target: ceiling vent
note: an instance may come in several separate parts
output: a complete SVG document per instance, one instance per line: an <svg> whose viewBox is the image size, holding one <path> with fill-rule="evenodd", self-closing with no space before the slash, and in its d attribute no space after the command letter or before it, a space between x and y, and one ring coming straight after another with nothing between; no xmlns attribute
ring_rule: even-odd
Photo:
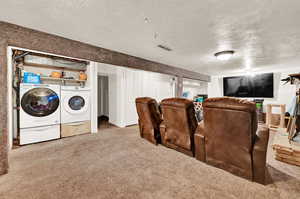
<svg viewBox="0 0 300 199"><path fill-rule="evenodd" d="M162 45L160 45L156 46L164 50L168 51L172 51L172 49L166 46Z"/></svg>

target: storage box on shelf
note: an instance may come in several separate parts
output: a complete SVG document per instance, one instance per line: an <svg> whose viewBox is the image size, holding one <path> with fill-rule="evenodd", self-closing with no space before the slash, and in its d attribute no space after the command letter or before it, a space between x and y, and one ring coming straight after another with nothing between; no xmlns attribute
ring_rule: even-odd
<svg viewBox="0 0 300 199"><path fill-rule="evenodd" d="M46 81L46 83L51 82L57 84L58 82L64 85L68 82L71 83L78 83L83 87L87 78L85 73L87 69L88 61L77 60L69 58L58 57L31 52L27 52L27 54L23 58L18 60L19 62L19 69L25 72L26 71L33 73L40 78L41 82L42 83ZM24 77L20 77L25 81L25 74Z"/></svg>

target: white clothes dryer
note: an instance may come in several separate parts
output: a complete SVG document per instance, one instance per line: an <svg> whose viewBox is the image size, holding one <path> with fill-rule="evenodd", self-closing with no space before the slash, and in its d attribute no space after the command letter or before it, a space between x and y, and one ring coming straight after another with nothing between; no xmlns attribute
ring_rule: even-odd
<svg viewBox="0 0 300 199"><path fill-rule="evenodd" d="M76 86L61 86L61 97L62 101L61 116L61 123L64 124L78 122L89 121L91 117L90 102L90 89L88 88L84 88Z"/></svg>

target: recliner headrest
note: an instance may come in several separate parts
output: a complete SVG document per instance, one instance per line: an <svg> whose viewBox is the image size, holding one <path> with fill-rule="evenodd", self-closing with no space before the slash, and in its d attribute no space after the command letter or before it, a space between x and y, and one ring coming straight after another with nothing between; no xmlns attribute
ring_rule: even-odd
<svg viewBox="0 0 300 199"><path fill-rule="evenodd" d="M135 102L138 103L146 104L157 103L155 99L148 97L138 97L140 98L136 98Z"/></svg>
<svg viewBox="0 0 300 199"><path fill-rule="evenodd" d="M186 108L192 105L193 105L193 101L191 100L186 99L182 98L168 98L163 100L162 99L161 105L166 106L174 106L179 107Z"/></svg>
<svg viewBox="0 0 300 199"><path fill-rule="evenodd" d="M235 110L250 112L254 112L256 111L256 107L254 102L247 101L247 100L229 97L221 97L217 98L210 98L206 99L203 105L203 107L212 108L228 109Z"/></svg>

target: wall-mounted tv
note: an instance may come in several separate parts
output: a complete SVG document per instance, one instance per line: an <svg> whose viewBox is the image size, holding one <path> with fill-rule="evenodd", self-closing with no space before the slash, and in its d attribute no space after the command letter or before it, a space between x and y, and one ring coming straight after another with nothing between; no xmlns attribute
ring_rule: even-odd
<svg viewBox="0 0 300 199"><path fill-rule="evenodd" d="M266 73L262 74L259 74L251 76L242 76L224 77L223 80L223 90L224 96L236 97L253 98L273 98L274 96L274 77L273 73Z"/></svg>

